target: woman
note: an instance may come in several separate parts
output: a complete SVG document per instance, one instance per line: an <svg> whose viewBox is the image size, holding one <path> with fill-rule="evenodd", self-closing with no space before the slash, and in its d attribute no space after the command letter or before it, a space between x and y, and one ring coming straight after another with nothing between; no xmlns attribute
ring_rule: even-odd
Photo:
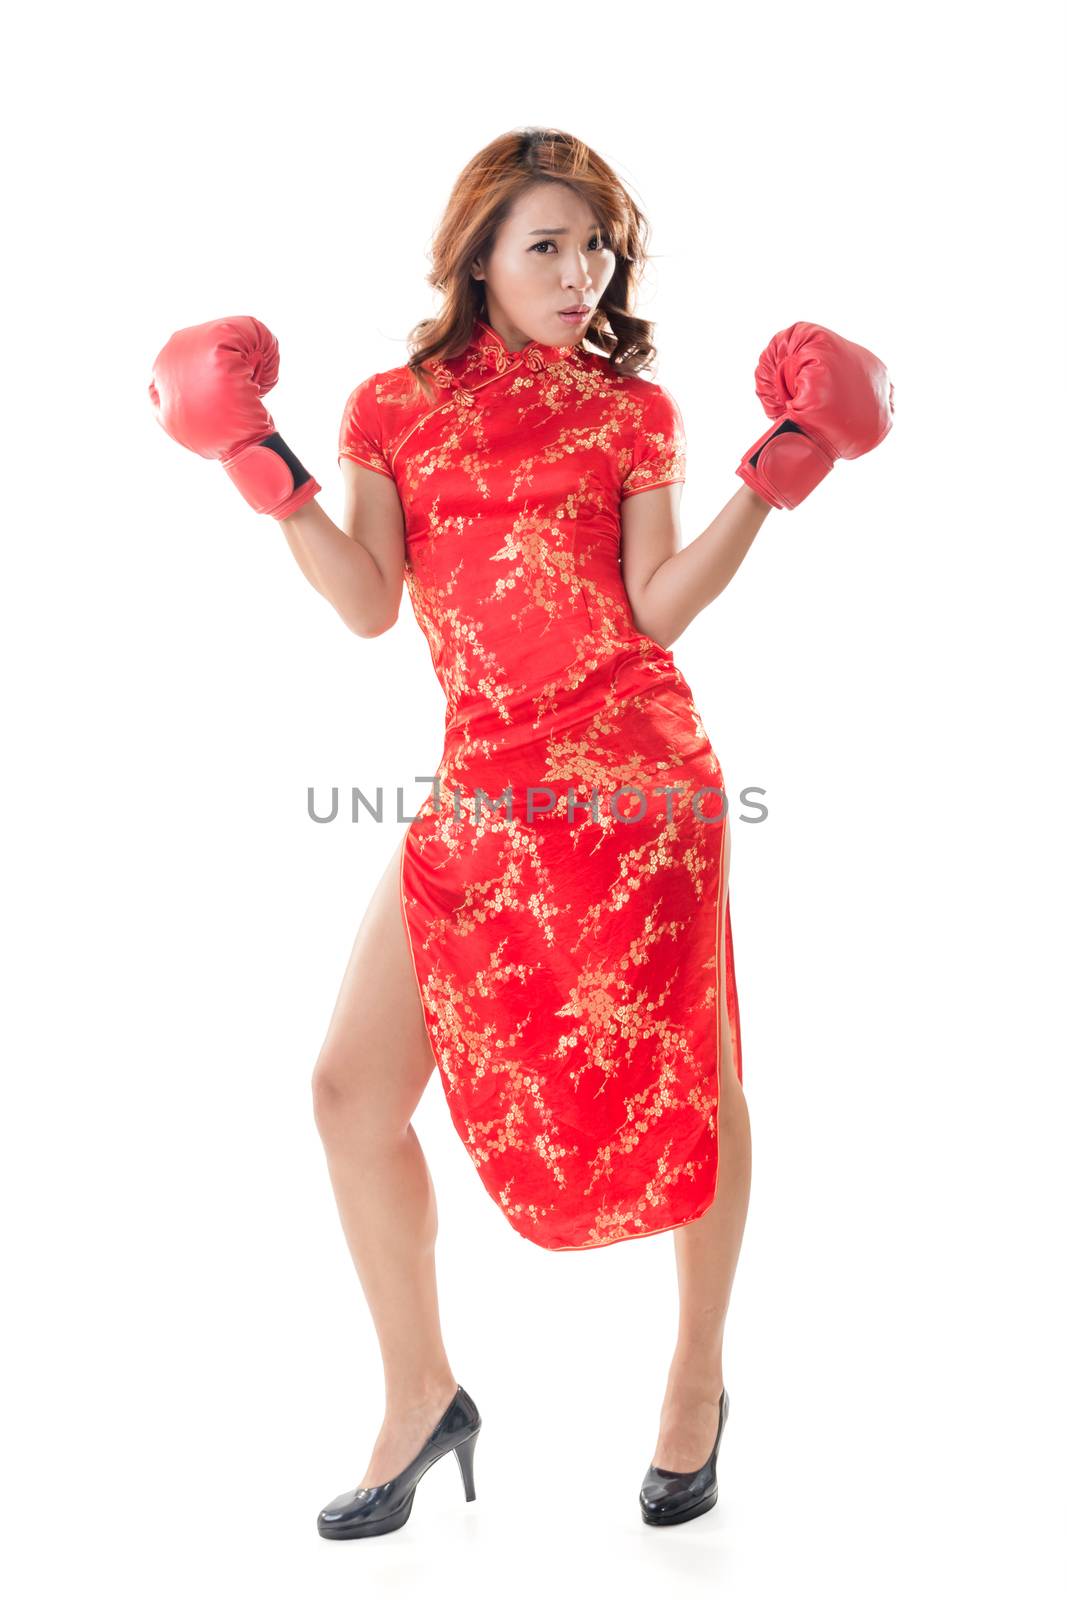
<svg viewBox="0 0 1067 1600"><path fill-rule="evenodd" d="M700 537L681 549L678 523L686 440L674 398L639 374L654 352L649 325L631 310L644 259L645 220L609 166L579 141L552 129L509 132L477 154L458 178L435 241L432 280L442 307L416 328L408 363L360 382L345 406L338 449L346 497L343 529L317 503L318 485L279 437L259 398L277 378L277 347L262 325L241 317L176 334L156 363L152 395L168 433L223 463L254 508L278 518L301 569L359 636L374 637L395 623L405 582L446 698L445 746L434 787L400 842L364 916L313 1076L314 1107L345 1234L376 1327L384 1368L387 1410L360 1484L319 1513L319 1533L337 1539L384 1533L406 1521L421 1472L455 1449L469 1500L480 1414L450 1368L439 1321L434 1258L437 1216L433 1185L411 1118L430 1075L439 1069L453 1121L488 1191L515 1232L547 1249L592 1248L673 1229L679 1284L679 1333L639 1509L646 1523L682 1522L716 1503L716 1457L729 1406L721 1369L724 1322L748 1205L751 1159L728 896L730 837L722 774L670 645L733 576L771 508L795 506L840 456L868 450L888 430L889 400L879 362L824 330L797 323L764 354L761 396L775 422L741 462L743 485ZM806 420L795 369L814 365L821 377Z"/></svg>

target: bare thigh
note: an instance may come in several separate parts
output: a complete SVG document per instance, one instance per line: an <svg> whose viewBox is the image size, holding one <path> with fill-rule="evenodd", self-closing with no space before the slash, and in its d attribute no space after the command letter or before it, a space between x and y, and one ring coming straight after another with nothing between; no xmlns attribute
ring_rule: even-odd
<svg viewBox="0 0 1067 1600"><path fill-rule="evenodd" d="M722 906L720 918L721 930L716 972L718 976L720 1057L719 1088L720 1112L725 1110L743 1095L742 1085L737 1075L727 1001L727 977L725 938L725 904L729 882L731 843L729 820L728 815L726 819L720 895Z"/></svg>
<svg viewBox="0 0 1067 1600"><path fill-rule="evenodd" d="M313 1089L319 1113L340 1107L346 1114L357 1113L363 1131L403 1133L435 1067L425 1023L402 910L400 872L404 840L403 836L368 904L357 933L330 1022L313 1073Z"/></svg>

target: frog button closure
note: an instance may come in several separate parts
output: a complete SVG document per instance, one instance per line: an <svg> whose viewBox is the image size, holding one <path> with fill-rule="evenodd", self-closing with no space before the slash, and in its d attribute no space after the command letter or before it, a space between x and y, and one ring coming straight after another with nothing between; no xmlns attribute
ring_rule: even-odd
<svg viewBox="0 0 1067 1600"><path fill-rule="evenodd" d="M536 371L543 370L547 364L540 350L533 345L526 347L522 350L513 352L509 351L501 344L493 349L497 373L503 373L514 368L522 362L531 370Z"/></svg>
<svg viewBox="0 0 1067 1600"><path fill-rule="evenodd" d="M434 360L427 363L428 369L434 379L441 387L452 391L451 398L458 403L469 407L475 404L474 395L462 385L452 372L439 361Z"/></svg>

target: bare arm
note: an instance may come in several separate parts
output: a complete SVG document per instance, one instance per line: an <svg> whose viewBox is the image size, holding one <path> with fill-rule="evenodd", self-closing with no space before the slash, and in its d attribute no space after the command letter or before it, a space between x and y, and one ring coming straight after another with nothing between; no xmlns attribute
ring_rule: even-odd
<svg viewBox="0 0 1067 1600"><path fill-rule="evenodd" d="M666 484L632 495L622 501L622 572L636 627L668 649L700 611L722 592L738 569L772 506L748 486L743 484L710 525L686 547L680 547L680 505L682 484Z"/></svg>
<svg viewBox="0 0 1067 1600"><path fill-rule="evenodd" d="M353 632L363 637L373 637L389 629L397 620L403 588L405 556L405 528L403 510L395 484L389 477L342 457L340 463L345 486L344 527L337 527L315 497L280 523L294 556L311 585L326 598Z"/></svg>

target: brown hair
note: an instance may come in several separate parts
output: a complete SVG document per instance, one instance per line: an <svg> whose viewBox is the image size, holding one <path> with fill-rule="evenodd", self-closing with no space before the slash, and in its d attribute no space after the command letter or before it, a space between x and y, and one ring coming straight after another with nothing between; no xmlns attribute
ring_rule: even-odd
<svg viewBox="0 0 1067 1600"><path fill-rule="evenodd" d="M657 351L651 337L652 324L632 314L633 300L647 260L648 222L609 165L580 140L556 128L527 127L501 135L478 152L460 172L432 241L429 283L444 296L440 312L417 323L409 335L407 364L420 391L428 399L434 398L425 365L463 353L471 340L476 316L487 320L483 284L470 276L474 259L490 254L499 228L518 198L537 183L559 181L586 198L616 258L616 269L589 322L584 339L609 357L614 370L632 375L651 363Z"/></svg>

